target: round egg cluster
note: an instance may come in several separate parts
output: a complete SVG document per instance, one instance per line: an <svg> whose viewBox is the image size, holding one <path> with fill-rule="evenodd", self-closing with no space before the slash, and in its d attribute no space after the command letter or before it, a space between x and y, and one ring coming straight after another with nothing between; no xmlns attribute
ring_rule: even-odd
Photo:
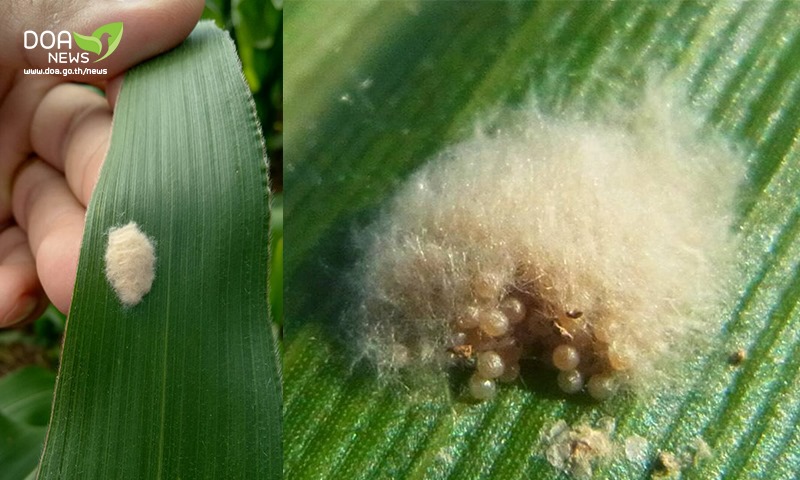
<svg viewBox="0 0 800 480"><path fill-rule="evenodd" d="M603 329L591 323L592 313L586 314L579 309L553 305L538 295L529 285L527 289L518 285L500 285L500 280L489 275L480 278L473 282L472 288L476 301L450 324L453 331L451 353L454 361L474 365L475 370L469 381L469 392L475 399L486 400L494 397L498 382L513 382L518 378L520 371L520 360L524 358L536 359L558 370L557 382L560 390L573 395L585 388L594 399L604 400L613 396L618 390L619 379L627 368L627 363L623 357L609 349Z"/></svg>

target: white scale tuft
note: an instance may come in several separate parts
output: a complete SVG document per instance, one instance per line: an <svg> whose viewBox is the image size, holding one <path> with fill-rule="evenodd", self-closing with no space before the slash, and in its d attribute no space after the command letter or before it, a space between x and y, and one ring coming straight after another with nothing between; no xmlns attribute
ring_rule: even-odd
<svg viewBox="0 0 800 480"><path fill-rule="evenodd" d="M129 307L137 305L150 290L155 276L155 248L152 240L140 230L139 226L133 221L121 227L112 227L108 233L108 242L105 255L106 271L106 276L122 304Z"/></svg>

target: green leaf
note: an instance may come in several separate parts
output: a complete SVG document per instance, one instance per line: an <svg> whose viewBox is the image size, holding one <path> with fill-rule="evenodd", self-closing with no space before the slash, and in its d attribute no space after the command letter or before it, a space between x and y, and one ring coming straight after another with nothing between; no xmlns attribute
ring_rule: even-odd
<svg viewBox="0 0 800 480"><path fill-rule="evenodd" d="M275 345L268 316L267 287L269 228L266 163L255 114L230 37L204 21L180 47L128 71L116 106L111 145L89 208L71 311L69 316L50 426L38 478L279 478L281 474L281 398ZM124 308L104 276L104 256L109 228L135 221L154 242L157 259L153 289L136 305Z"/></svg>
<svg viewBox="0 0 800 480"><path fill-rule="evenodd" d="M19 480L35 472L45 435L55 381L55 375L50 371L37 367L26 367L0 378L0 466L0 480Z"/></svg>
<svg viewBox="0 0 800 480"><path fill-rule="evenodd" d="M101 41L93 36L89 36L78 34L77 32L73 32L73 37L78 47L86 51L98 54L102 51L102 45Z"/></svg>
<svg viewBox="0 0 800 480"><path fill-rule="evenodd" d="M800 4L795 2L669 1L659 2L352 2L347 9L333 9L325 2L288 2L285 6L286 28L286 139L286 292L286 433L286 476L293 479L381 479L385 478L486 479L562 478L537 448L541 430L561 418L569 423L610 415L617 419L617 436L639 435L648 440L647 461L615 460L596 471L597 478L649 478L658 451L680 452L700 436L711 446L712 457L682 470L683 478L795 478L800 460L800 311L800 207L796 191L800 182L800 62ZM691 103L711 127L739 143L750 155L750 173L741 193L742 275L737 286L741 294L720 335L723 347L685 366L695 380L676 392L650 400L622 399L604 404L572 399L530 381L503 387L495 401L477 404L379 382L368 369L357 367L341 342L340 321L351 294L344 285L355 260L352 231L364 225L410 173L441 148L470 135L476 119L499 105L518 106L534 91L543 109L556 110L565 105L590 110L600 99L632 99L654 75L677 79L688 86ZM727 356L734 348L744 348L749 356L739 368L728 365ZM455 378L453 387L456 394L464 383Z"/></svg>

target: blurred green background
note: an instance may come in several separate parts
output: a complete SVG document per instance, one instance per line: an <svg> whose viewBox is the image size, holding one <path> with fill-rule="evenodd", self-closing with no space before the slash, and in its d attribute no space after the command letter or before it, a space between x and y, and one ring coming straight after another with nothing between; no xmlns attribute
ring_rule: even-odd
<svg viewBox="0 0 800 480"><path fill-rule="evenodd" d="M271 162L270 167L273 192L282 192L282 160L283 102L282 63L283 41L282 0L207 0L203 19L213 19L222 28L227 29L231 34L236 44L245 77L253 94L267 147L268 156Z"/></svg>

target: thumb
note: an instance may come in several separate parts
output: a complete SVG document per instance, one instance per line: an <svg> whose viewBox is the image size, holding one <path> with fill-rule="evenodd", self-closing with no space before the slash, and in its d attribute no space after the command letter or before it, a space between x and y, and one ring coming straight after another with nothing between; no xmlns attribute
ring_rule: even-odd
<svg viewBox="0 0 800 480"><path fill-rule="evenodd" d="M128 2L97 0L61 0L46 2L23 0L6 0L0 8L0 66L8 68L51 68L61 70L79 68L106 69L103 78L111 78L144 60L174 47L186 38L200 17L204 4L203 0L139 0ZM104 34L98 37L100 54L86 52L76 44L74 33L90 36L100 27L113 22L122 22L123 28L116 48L111 55L97 62L109 50L111 36ZM67 78L80 81L97 81L99 75L71 74Z"/></svg>

